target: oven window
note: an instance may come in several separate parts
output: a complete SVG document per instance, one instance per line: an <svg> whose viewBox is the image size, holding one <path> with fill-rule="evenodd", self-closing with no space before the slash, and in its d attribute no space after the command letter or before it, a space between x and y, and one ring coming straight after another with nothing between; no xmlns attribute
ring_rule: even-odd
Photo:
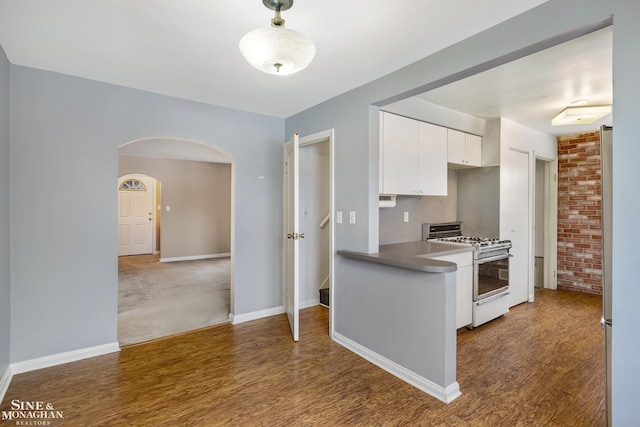
<svg viewBox="0 0 640 427"><path fill-rule="evenodd" d="M490 296L503 291L507 289L509 284L508 281L509 258L506 257L502 259L488 262L481 262L477 264L477 282L476 297L480 299Z"/></svg>

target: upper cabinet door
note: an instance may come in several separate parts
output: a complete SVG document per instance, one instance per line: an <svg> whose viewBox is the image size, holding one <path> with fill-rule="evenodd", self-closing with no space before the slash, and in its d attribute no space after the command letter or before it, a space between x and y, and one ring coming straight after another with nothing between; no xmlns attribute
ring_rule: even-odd
<svg viewBox="0 0 640 427"><path fill-rule="evenodd" d="M447 195L447 137L446 128L384 112L381 112L380 121L381 132L380 145L380 194L408 195Z"/></svg>
<svg viewBox="0 0 640 427"><path fill-rule="evenodd" d="M447 129L448 147L448 161L453 168L476 167L481 167L482 137L451 129Z"/></svg>
<svg viewBox="0 0 640 427"><path fill-rule="evenodd" d="M382 169L380 173L382 194L393 194L416 195L418 190L417 186L418 178L418 155L419 126L417 121L403 117L383 112L381 116L381 163Z"/></svg>
<svg viewBox="0 0 640 427"><path fill-rule="evenodd" d="M465 141L466 155L467 165L470 166L480 167L482 164L482 139L480 136L469 134L465 134Z"/></svg>
<svg viewBox="0 0 640 427"><path fill-rule="evenodd" d="M447 129L443 127L422 122L419 122L419 150L418 191L424 195L428 195L447 196Z"/></svg>
<svg viewBox="0 0 640 427"><path fill-rule="evenodd" d="M465 133L455 130L451 129L447 129L448 160L449 163L460 164L462 165L465 164L466 156L466 152Z"/></svg>

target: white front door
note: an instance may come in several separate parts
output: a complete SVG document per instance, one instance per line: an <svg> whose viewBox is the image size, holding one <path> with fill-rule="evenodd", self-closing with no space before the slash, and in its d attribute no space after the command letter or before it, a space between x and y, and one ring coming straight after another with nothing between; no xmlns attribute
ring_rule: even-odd
<svg viewBox="0 0 640 427"><path fill-rule="evenodd" d="M155 187L153 178L142 175L128 175L118 179L118 256L129 255L151 254L153 250L152 246L154 221L153 208Z"/></svg>
<svg viewBox="0 0 640 427"><path fill-rule="evenodd" d="M299 225L299 209L298 205L299 191L299 141L298 134L294 134L293 139L285 144L284 149L284 192L283 196L284 204L284 214L283 263L283 281L284 305L290 325L294 341L298 341L299 335L299 239L304 238L304 234L300 234Z"/></svg>

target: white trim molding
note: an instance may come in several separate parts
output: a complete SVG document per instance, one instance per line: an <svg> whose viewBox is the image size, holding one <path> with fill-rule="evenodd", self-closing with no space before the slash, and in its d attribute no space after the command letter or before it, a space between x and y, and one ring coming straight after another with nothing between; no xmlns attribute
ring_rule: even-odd
<svg viewBox="0 0 640 427"><path fill-rule="evenodd" d="M159 261L162 262L173 262L182 261L199 260L203 259L224 258L232 256L230 253L222 253L220 254L208 254L202 255L186 256L180 257L160 258Z"/></svg>
<svg viewBox="0 0 640 427"><path fill-rule="evenodd" d="M300 301L300 305L299 308L300 310L320 305L319 296L318 298L314 298L302 301Z"/></svg>
<svg viewBox="0 0 640 427"><path fill-rule="evenodd" d="M229 315L229 319L232 324L238 324L250 321L272 316L282 314L284 313L284 306L280 306L271 308L252 312L240 314L236 315L232 314Z"/></svg>
<svg viewBox="0 0 640 427"><path fill-rule="evenodd" d="M461 394L458 382L455 382L445 388L425 378L382 356L338 333L334 331L333 338L336 342L384 370L424 392L447 404L458 398Z"/></svg>
<svg viewBox="0 0 640 427"><path fill-rule="evenodd" d="M111 343L52 355L51 355L19 362L13 363L10 366L12 374L18 374L67 363L121 351L118 342Z"/></svg>
<svg viewBox="0 0 640 427"><path fill-rule="evenodd" d="M0 379L0 402L2 402L5 396L11 382L13 375L12 369L8 365L4 373Z"/></svg>

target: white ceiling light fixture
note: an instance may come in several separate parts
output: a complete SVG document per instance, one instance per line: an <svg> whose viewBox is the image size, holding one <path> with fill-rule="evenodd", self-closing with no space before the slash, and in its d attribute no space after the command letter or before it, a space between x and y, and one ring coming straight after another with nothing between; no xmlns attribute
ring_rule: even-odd
<svg viewBox="0 0 640 427"><path fill-rule="evenodd" d="M574 106L569 106L556 115L551 122L553 126L590 124L602 118L611 113L612 107L611 105L604 105L590 106L577 104Z"/></svg>
<svg viewBox="0 0 640 427"><path fill-rule="evenodd" d="M296 31L284 28L285 20L281 18L280 13L291 8L294 0L263 0L263 4L268 8L275 11L275 15L271 22L271 28L260 28L247 33L239 42L240 51L250 65L266 73L277 75L289 75L306 68L315 56L316 50L315 44L303 34Z"/></svg>

